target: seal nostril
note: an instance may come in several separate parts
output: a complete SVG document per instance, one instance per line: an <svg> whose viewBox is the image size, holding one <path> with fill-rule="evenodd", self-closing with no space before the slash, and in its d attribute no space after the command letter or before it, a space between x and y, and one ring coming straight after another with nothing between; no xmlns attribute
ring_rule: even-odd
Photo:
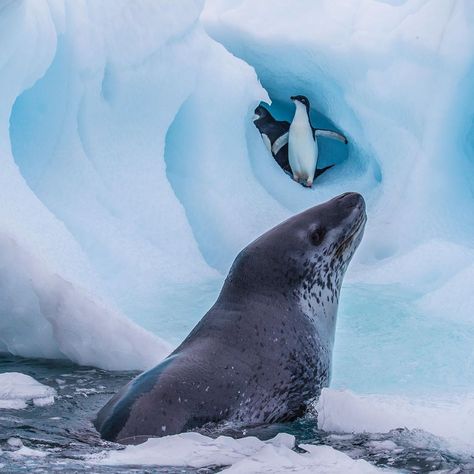
<svg viewBox="0 0 474 474"><path fill-rule="evenodd" d="M341 195L337 198L338 202L338 204L344 207L345 208L352 208L357 206L361 204L363 200L362 196L357 193L353 192L349 192Z"/></svg>
<svg viewBox="0 0 474 474"><path fill-rule="evenodd" d="M347 202L347 206L353 208L351 207L355 207L359 204L360 200L358 196L356 195L348 197Z"/></svg>

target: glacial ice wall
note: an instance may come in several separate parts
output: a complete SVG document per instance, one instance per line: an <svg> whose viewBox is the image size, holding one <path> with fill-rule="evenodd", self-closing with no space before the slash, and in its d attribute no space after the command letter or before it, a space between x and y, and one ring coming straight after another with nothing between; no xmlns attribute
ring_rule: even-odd
<svg viewBox="0 0 474 474"><path fill-rule="evenodd" d="M338 431L392 428L398 423L384 409L401 395L411 397L436 395L432 402L400 401L405 421L441 435L471 440L474 381L472 342L474 333L472 281L474 277L474 159L474 7L469 0L254 1L246 0L134 0L3 0L0 9L0 350L23 356L59 358L110 369L149 367L168 353L171 344L178 343L211 304L237 251L258 235L292 214L345 191L360 191L367 200L369 217L365 237L349 270L342 295L334 354L333 389L347 388L373 397L329 390L323 399L326 428ZM306 94L311 101L317 126L333 126L349 137L349 146L321 143L323 164L339 163L307 190L291 181L269 156L251 120L256 104L269 100L282 117L291 118L290 94ZM378 408L373 426L364 425L365 411L376 400ZM428 422L447 407L438 424ZM456 412L456 430L446 420ZM340 418L347 409L354 418Z"/></svg>
<svg viewBox="0 0 474 474"><path fill-rule="evenodd" d="M290 215L346 190L361 191L367 200L369 218L365 238L347 275L335 353L335 382L359 390L390 389L399 373L395 366L377 378L357 375L377 373L400 356L381 355L373 340L381 337L394 354L403 342L400 372L411 370L405 381L450 376L455 383L468 371L473 300L470 282L474 273L472 200L473 196L474 106L470 97L473 79L474 9L468 1L302 1L276 0L268 2L204 0L174 3L163 1L22 0L2 2L0 8L0 161L0 193L4 202L0 209L0 348L19 355L69 358L77 362L111 368L147 367L170 349L156 334L176 344L209 307L236 253L257 235ZM320 125L332 124L348 136L349 144L337 166L320 177L311 191L293 183L270 158L250 118L260 100L270 101L285 117L292 117L287 97L295 93L308 94ZM434 354L448 345L459 365L451 367ZM421 356L417 339L428 344ZM473 376L461 387L474 385ZM423 333L412 337L414 326ZM418 366L408 365L419 356Z"/></svg>
<svg viewBox="0 0 474 474"><path fill-rule="evenodd" d="M367 0L362 2L304 1L295 4L288 0L277 0L270 6L264 2L209 0L204 17L207 31L233 53L253 66L272 99L288 102L289 96L296 91L307 94L316 109L332 119L351 139L350 157L345 166L330 172L334 177L329 184L340 189L355 187L369 194L372 203L371 216L372 227L385 224L383 234L369 236L365 246L379 259L392 256L430 238L448 239L467 246L471 245L474 226L472 207L473 104L471 99L474 59L474 9L468 1L449 2L418 0L395 2ZM321 195L325 189L314 190Z"/></svg>
<svg viewBox="0 0 474 474"><path fill-rule="evenodd" d="M110 368L140 368L163 358L170 346L130 322L123 314L160 334L179 323L179 308L190 321L199 319L223 276L216 269L226 269L238 249L265 228L287 215L252 179L247 154L247 133L254 104L267 97L252 69L207 36L198 21L203 1L165 2L27 0L3 2L0 7L1 38L0 77L0 112L1 206L0 349L24 356L66 357L76 362ZM201 286L212 295L201 302L188 291ZM234 195L235 180L240 182L241 194ZM217 235L211 241L205 233ZM221 123L229 128L224 134ZM245 212L252 206L256 212Z"/></svg>
<svg viewBox="0 0 474 474"><path fill-rule="evenodd" d="M334 122L350 139L349 159L326 175L326 182L313 192L317 200L347 189L360 190L369 201L369 224L358 259L360 266L351 275L355 280L381 284L396 283L424 294L420 306L431 314L455 316L472 320L473 299L468 277L474 272L472 246L474 231L473 195L474 187L474 103L471 98L474 76L474 9L470 1L445 2L438 0L335 2L330 0L293 2L286 0L277 0L270 5L264 2L209 0L203 18L207 31L233 53L253 66L259 78L273 100L288 103L288 97L295 92L306 94L315 108ZM273 194L280 201L285 198L278 188Z"/></svg>

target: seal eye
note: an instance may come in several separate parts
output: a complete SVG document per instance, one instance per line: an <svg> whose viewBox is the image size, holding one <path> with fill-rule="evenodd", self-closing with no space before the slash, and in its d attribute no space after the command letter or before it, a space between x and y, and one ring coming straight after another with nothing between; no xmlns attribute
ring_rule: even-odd
<svg viewBox="0 0 474 474"><path fill-rule="evenodd" d="M311 233L310 238L311 243L316 246L320 244L323 240L325 235L325 231L322 229L316 229Z"/></svg>

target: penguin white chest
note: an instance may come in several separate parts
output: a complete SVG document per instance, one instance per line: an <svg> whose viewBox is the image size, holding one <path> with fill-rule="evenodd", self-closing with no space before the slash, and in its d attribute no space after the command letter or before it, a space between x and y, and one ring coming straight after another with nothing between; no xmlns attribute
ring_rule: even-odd
<svg viewBox="0 0 474 474"><path fill-rule="evenodd" d="M294 118L290 126L288 142L289 150L289 163L295 179L299 180L302 179L306 181L311 185L313 180L317 162L318 152L317 142L313 136L312 130L304 104L296 103L296 109Z"/></svg>

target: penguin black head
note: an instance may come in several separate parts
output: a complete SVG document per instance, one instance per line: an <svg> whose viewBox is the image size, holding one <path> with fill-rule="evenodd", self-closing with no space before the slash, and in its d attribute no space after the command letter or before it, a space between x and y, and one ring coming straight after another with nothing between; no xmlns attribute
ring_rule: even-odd
<svg viewBox="0 0 474 474"><path fill-rule="evenodd" d="M298 95L296 96L292 96L289 98L293 101L297 101L303 104L306 108L309 114L310 105L309 101L307 97L302 95Z"/></svg>
<svg viewBox="0 0 474 474"><path fill-rule="evenodd" d="M261 105L259 105L254 111L254 121L267 118L271 116L269 111L264 107Z"/></svg>

